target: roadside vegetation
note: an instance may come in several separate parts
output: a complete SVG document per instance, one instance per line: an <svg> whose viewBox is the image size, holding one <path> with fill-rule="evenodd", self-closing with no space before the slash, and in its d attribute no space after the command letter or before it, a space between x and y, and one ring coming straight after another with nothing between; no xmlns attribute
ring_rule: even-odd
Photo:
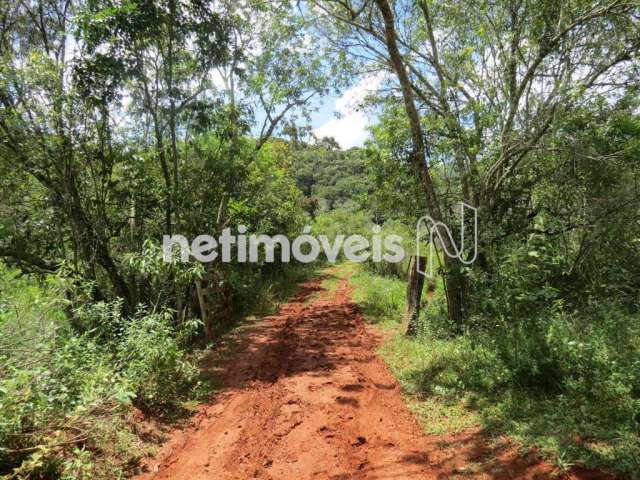
<svg viewBox="0 0 640 480"><path fill-rule="evenodd" d="M507 352L513 351L494 337L477 330L455 337L443 335L442 324L447 319L442 307L443 293L439 288L424 310L418 335L409 338L401 333L406 285L403 280L383 277L357 267L351 279L355 299L368 321L379 325L391 334L380 349L380 354L387 361L402 387L410 407L416 414L425 431L432 434L455 433L480 426L488 435L506 434L518 442L523 450L534 448L563 470L575 465L604 468L638 478L640 451L637 426L638 397L629 386L638 383L637 363L640 356L640 346L637 341L640 322L636 317L621 317L614 311L609 312L597 329L566 335L576 319L556 315L549 318L537 318L549 325L545 348L549 356L533 351L523 350L517 364ZM557 368L554 378L521 379L519 368L522 362L545 365L551 363ZM501 342L514 341L505 335Z"/></svg>
<svg viewBox="0 0 640 480"><path fill-rule="evenodd" d="M226 344L232 342L236 328L254 320L255 316L273 312L279 303L292 294L300 281L316 274L313 268L298 268L265 287L256 289L253 306L220 333L213 351L196 341L200 322L193 320L176 326L170 310L151 311L142 308L131 318L122 317L120 303L99 302L76 308L66 298L75 287L63 278L51 277L44 284L17 271L0 265L0 290L2 297L0 308L0 406L2 417L0 424L0 473L10 478L58 478L67 479L100 478L108 479L123 478L134 472L139 460L153 451L161 441L165 428L187 418L196 404L208 399L216 391L217 379L207 366L213 356L218 364L222 359L219 354L232 354L233 348ZM70 321L69 308L74 308L72 319L86 326L81 332Z"/></svg>

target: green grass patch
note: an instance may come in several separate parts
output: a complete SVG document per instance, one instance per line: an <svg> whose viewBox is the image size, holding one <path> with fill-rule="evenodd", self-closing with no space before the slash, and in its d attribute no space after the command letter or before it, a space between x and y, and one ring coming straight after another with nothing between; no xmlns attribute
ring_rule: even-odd
<svg viewBox="0 0 640 480"><path fill-rule="evenodd" d="M575 465L607 469L626 474L633 479L640 479L640 439L633 414L640 415L640 405L624 407L626 390L621 389L619 398L609 399L538 390L515 383L513 374L503 362L489 339L471 335L448 338L438 337L443 313L429 307L421 318L420 334L414 338L407 338L398 334L404 306L405 281L381 277L359 269L351 278L355 299L370 322L381 326L391 333L379 351L400 383L410 409L428 434L453 433L478 426L492 433L508 435L525 449L536 448L547 458L563 470ZM621 414L616 416L612 402L622 403ZM443 298L439 283L433 299Z"/></svg>
<svg viewBox="0 0 640 480"><path fill-rule="evenodd" d="M367 320L386 328L392 329L397 328L401 319L404 306L405 284L401 280L394 278L381 277L357 268L350 279L350 284L354 287L353 297L360 307Z"/></svg>

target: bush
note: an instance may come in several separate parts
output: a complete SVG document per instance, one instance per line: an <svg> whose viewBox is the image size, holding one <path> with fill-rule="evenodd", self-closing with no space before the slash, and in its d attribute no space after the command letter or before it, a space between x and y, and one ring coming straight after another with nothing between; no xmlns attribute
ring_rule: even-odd
<svg viewBox="0 0 640 480"><path fill-rule="evenodd" d="M0 289L3 293L3 303L0 309L0 409L0 462L2 474L13 471L14 478L41 477L73 478L66 475L70 471L78 471L78 462L87 463L88 452L80 449L87 446L93 453L111 448L114 439L95 434L106 423L120 423L133 395L128 383L116 369L110 353L87 335L73 333L63 312L61 284L54 279L43 285L0 265ZM129 455L135 455L136 449L129 448Z"/></svg>
<svg viewBox="0 0 640 480"><path fill-rule="evenodd" d="M593 311L589 321L582 321L581 317L560 312L553 317L550 323L547 336L547 344L558 368L563 390L574 398L582 399L587 404L600 404L608 406L596 415L604 426L613 422L628 422L638 428L640 411L640 345L639 337L640 329L640 317L627 314L616 305L601 307L602 311Z"/></svg>
<svg viewBox="0 0 640 480"><path fill-rule="evenodd" d="M196 381L197 370L182 346L195 324L189 321L178 332L173 328L170 312L150 313L142 309L131 321L121 316L118 302L90 304L73 312L74 328L64 312L70 312L64 298L64 283L55 278L43 283L0 265L0 289L3 293L0 309L0 475L8 474L10 478L124 478L128 468L148 449L126 420L132 401L146 408L169 408L184 398Z"/></svg>
<svg viewBox="0 0 640 480"><path fill-rule="evenodd" d="M124 376L133 388L136 403L141 407L150 408L166 407L175 403L176 399L183 397L188 388L193 386L197 383L198 368L187 360L185 352L178 343L179 336L172 325L172 315L170 311L151 313L141 310L126 326L123 337L117 351L117 359Z"/></svg>

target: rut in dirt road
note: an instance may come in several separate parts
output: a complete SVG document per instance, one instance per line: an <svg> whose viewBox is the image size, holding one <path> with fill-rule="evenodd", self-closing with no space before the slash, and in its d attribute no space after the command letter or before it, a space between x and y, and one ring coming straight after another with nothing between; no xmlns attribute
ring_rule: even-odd
<svg viewBox="0 0 640 480"><path fill-rule="evenodd" d="M492 479L547 478L552 469L547 465L518 457L507 444L498 452L487 447L485 439L476 431L446 438L424 435L402 400L398 386L385 363L374 354L381 339L376 330L366 325L351 297L348 282L341 278L335 292L322 291L320 278L306 284L292 301L244 335L242 347L227 364L223 391L195 417L193 427L173 434L158 457L147 464L148 472L138 478L159 480L234 479L262 478L267 479L416 479L481 478Z"/></svg>

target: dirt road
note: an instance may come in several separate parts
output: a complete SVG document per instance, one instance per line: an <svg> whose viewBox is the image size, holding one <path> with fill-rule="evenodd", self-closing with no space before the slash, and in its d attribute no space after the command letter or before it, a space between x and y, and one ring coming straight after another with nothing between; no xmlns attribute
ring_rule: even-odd
<svg viewBox="0 0 640 480"><path fill-rule="evenodd" d="M384 362L374 354L381 337L375 329L366 325L352 299L347 281L341 278L334 292L322 290L319 278L304 285L293 300L244 335L240 350L232 356L225 370L223 392L197 414L191 428L173 433L159 455L147 464L148 472L137 478L158 480L237 479L441 479L465 478L506 479L550 479L552 468L533 457L523 459L509 442L489 442L479 431L471 431L453 436L425 436L404 405L399 388ZM586 473L572 478L595 478Z"/></svg>

